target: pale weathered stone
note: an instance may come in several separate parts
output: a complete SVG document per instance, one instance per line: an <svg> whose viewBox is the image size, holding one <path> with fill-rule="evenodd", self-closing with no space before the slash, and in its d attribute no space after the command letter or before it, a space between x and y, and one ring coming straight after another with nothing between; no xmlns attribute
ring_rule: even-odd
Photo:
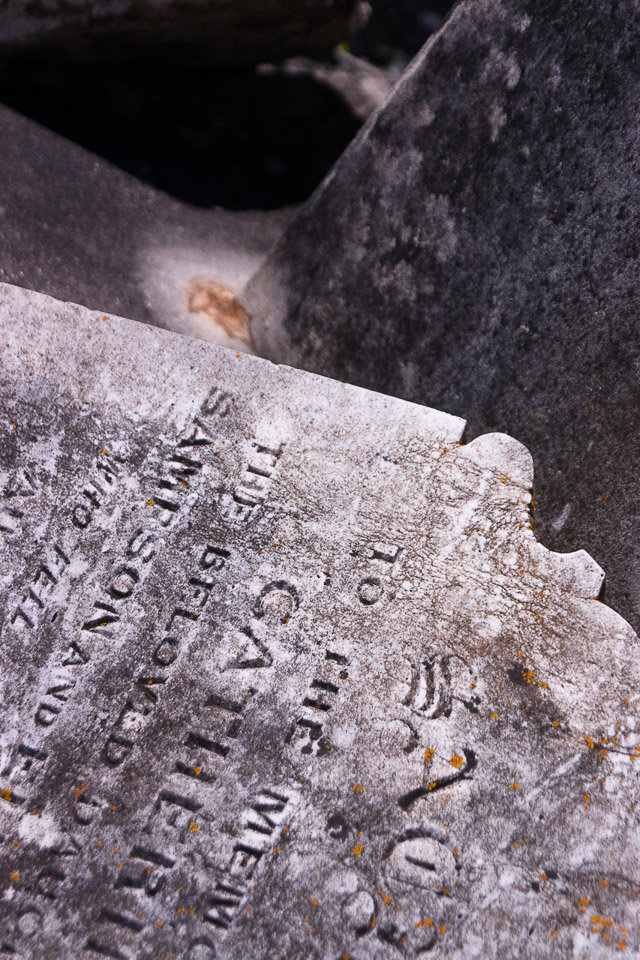
<svg viewBox="0 0 640 960"><path fill-rule="evenodd" d="M628 624L596 598L604 575L586 553L553 554L535 540L529 521L532 463L526 448L506 435L490 434L461 446L463 421L451 416L2 285L0 484L2 775L1 945L3 958L130 958L360 958L434 956L450 958L600 958L623 948L638 956L637 733L638 641Z"/></svg>

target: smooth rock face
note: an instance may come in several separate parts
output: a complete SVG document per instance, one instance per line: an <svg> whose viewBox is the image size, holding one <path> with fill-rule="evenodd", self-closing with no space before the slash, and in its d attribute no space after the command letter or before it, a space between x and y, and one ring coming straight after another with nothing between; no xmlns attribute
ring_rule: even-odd
<svg viewBox="0 0 640 960"><path fill-rule="evenodd" d="M536 464L536 532L555 549L587 548L609 572L608 601L640 628L640 426L639 227L640 7L630 0L611 3L589 0L564 5L546 0L471 0L458 5L302 212L248 290L258 352L271 358L453 412L468 419L469 438L491 429L512 433L530 448Z"/></svg>
<svg viewBox="0 0 640 960"><path fill-rule="evenodd" d="M224 0L187 2L183 0L144 0L134 3L99 0L4 0L0 5L0 51L13 52L45 46L76 55L104 49L105 40L111 53L122 53L123 47L162 43L171 45L172 56L183 55L187 59L204 54L220 63L235 65L273 60L301 53L325 54L349 36L352 27L360 23L359 4L353 0L307 0L303 4L292 0L234 0L233 4Z"/></svg>
<svg viewBox="0 0 640 960"><path fill-rule="evenodd" d="M596 599L603 573L584 551L560 557L537 543L529 525L532 460L523 445L500 433L459 445L464 422L454 417L3 285L0 289L1 362L0 517L2 754L0 808L3 957L149 958L404 957L490 958L607 957L618 948L638 956L637 714L638 638L618 615Z"/></svg>

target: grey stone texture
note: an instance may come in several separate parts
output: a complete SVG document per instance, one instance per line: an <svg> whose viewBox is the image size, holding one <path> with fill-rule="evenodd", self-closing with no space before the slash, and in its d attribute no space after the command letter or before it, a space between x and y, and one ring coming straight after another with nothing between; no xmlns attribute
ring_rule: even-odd
<svg viewBox="0 0 640 960"><path fill-rule="evenodd" d="M86 56L105 47L118 54L128 47L140 50L162 43L173 57L183 55L187 60L199 55L229 65L253 64L303 53L326 55L338 43L348 38L353 28L360 22L359 3L351 0L186 0L73 0L4 0L0 5L0 52L13 53L45 46L60 53Z"/></svg>
<svg viewBox="0 0 640 960"><path fill-rule="evenodd" d="M236 211L195 206L181 201L127 173L114 164L0 104L0 126L3 134L0 149L0 280L97 309L123 315L207 339L217 339L218 331L208 316L190 311L190 288L194 281L219 283L238 293L266 256L294 212L294 207L273 211L249 210Z"/></svg>
<svg viewBox="0 0 640 960"><path fill-rule="evenodd" d="M604 573L585 551L560 556L538 543L530 527L532 460L522 443L496 432L460 445L464 422L456 417L2 284L0 387L0 839L0 951L13 960L179 957L194 960L445 957L449 960L595 959L640 952L638 840L638 638L620 616L596 599Z"/></svg>
<svg viewBox="0 0 640 960"><path fill-rule="evenodd" d="M487 430L505 430L529 446L536 464L536 528L547 545L563 551L585 546L609 573L608 601L638 628L640 624L640 330L639 227L640 8L636 0L583 0L565 5L546 0L469 0L458 5L298 216L248 290L257 350L270 358L446 410L467 418L469 439Z"/></svg>

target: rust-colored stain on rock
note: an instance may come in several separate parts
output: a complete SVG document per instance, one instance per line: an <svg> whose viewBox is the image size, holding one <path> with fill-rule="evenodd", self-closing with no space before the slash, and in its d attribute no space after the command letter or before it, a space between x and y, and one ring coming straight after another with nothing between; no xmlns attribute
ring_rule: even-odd
<svg viewBox="0 0 640 960"><path fill-rule="evenodd" d="M252 341L250 330L250 315L235 293L222 285L208 278L196 277L191 280L187 289L188 308L190 313L197 313L206 314L213 324L223 330L226 335L243 343L253 352L255 348Z"/></svg>

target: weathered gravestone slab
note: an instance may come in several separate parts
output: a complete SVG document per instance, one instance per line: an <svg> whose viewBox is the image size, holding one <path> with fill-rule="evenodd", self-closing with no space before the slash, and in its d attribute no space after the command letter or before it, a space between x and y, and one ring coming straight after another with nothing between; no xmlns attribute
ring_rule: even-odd
<svg viewBox="0 0 640 960"><path fill-rule="evenodd" d="M639 306L640 196L637 159L640 136L640 5L633 0L610 3L590 0L561 5L551 0L468 0L457 5L443 29L428 42L384 105L349 148L252 283L249 299L255 316L254 342L264 356L450 411L468 419L470 436L503 429L528 445L536 461L536 524L544 541L560 551L586 547L612 578L607 599L640 629L640 451Z"/></svg>
<svg viewBox="0 0 640 960"><path fill-rule="evenodd" d="M2 653L1 956L15 958L223 958L518 957L605 957L624 947L637 956L640 872L637 860L638 640L627 624L596 598L604 574L585 552L555 555L537 542L530 527L531 458L522 444L496 433L461 446L461 419L2 285L1 458Z"/></svg>

